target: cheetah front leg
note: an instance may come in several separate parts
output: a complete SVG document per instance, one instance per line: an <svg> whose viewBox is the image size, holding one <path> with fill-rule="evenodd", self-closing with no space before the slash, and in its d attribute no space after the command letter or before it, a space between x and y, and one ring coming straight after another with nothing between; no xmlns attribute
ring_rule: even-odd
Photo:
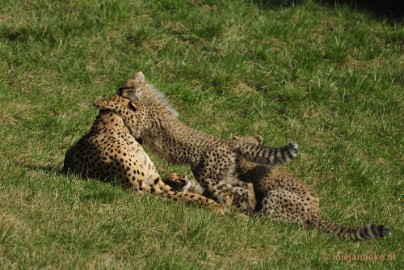
<svg viewBox="0 0 404 270"><path fill-rule="evenodd" d="M202 184L202 185L212 197L216 199L219 203L227 206L232 205L234 200L234 195L232 190L232 186L222 181L217 182L217 179L215 179L203 176L198 177L194 174L195 178L198 182Z"/></svg>
<svg viewBox="0 0 404 270"><path fill-rule="evenodd" d="M253 184L252 183L248 183L240 182L241 183L233 184L232 187L233 195L235 196L234 199L235 202L241 209L251 213L255 212L257 203Z"/></svg>

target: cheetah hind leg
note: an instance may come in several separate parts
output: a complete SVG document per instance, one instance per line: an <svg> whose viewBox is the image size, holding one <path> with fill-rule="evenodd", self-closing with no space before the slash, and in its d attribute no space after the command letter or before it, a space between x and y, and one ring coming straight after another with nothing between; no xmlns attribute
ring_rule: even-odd
<svg viewBox="0 0 404 270"><path fill-rule="evenodd" d="M304 206L304 201L301 197L294 193L289 191L280 189L280 190L270 190L265 197L262 202L262 211L273 219L279 221L289 223L296 223L305 226L307 226L308 214Z"/></svg>

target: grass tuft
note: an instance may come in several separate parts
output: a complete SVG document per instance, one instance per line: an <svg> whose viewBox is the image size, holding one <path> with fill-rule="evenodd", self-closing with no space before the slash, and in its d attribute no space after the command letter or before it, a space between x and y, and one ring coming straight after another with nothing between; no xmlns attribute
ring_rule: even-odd
<svg viewBox="0 0 404 270"><path fill-rule="evenodd" d="M19 1L4 0L0 8L0 148L0 269L54 268L179 269L358 269L399 269L403 262L402 250L403 234L403 162L403 28L401 23L393 24L349 5L324 5L317 1L115 1ZM312 185L320 197L324 216L338 223L353 225L372 223L386 224L393 234L385 239L359 243L340 240L317 231L275 222L264 216L244 218L234 208L229 216L218 216L209 209L175 203L151 196L134 194L112 185L60 174L66 150L89 130L97 112L92 104L96 96L112 96L121 82L139 70L166 95L184 122L193 127L224 138L234 135L262 135L267 145L282 145L289 141L298 142L301 150L299 158L285 168ZM191 175L187 166L172 166L150 153L161 174L176 171Z"/></svg>

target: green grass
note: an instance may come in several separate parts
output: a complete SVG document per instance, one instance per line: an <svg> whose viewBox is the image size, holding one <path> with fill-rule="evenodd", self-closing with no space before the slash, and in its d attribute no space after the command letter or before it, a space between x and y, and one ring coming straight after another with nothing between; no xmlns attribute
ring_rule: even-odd
<svg viewBox="0 0 404 270"><path fill-rule="evenodd" d="M345 6L327 7L312 1L264 9L255 1L94 1L37 1L3 0L0 9L0 254L0 269L92 269L314 269L400 269L403 265L403 202L404 196L403 135L403 54L404 29L402 24L392 25ZM338 223L357 225L375 222L388 225L394 233L386 239L358 243L336 239L317 231L274 222L265 217L243 218L235 212L224 218L207 209L173 203L151 196L140 196L114 186L60 174L65 151L88 130L97 112L92 103L97 95L111 96L121 82L140 69L165 93L183 121L193 127L226 138L236 134L263 136L267 145L281 145L291 140L299 142L301 155L286 168L313 186L321 198L323 214ZM151 154L162 175L171 171L191 172L188 167L173 167ZM385 260L336 260L338 255L384 256Z"/></svg>

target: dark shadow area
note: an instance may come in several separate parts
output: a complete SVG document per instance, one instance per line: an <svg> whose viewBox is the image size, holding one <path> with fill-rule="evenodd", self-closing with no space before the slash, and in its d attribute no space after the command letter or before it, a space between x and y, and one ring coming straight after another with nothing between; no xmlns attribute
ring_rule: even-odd
<svg viewBox="0 0 404 270"><path fill-rule="evenodd" d="M370 14L376 18L381 20L385 20L391 23L403 23L403 13L404 8L401 8L404 4L403 0L386 0L382 1L378 0L316 0L316 2L331 8L333 7L346 5L351 7L351 8L360 12L365 12ZM262 9L274 9L301 4L305 2L305 0L253 0L252 2Z"/></svg>
<svg viewBox="0 0 404 270"><path fill-rule="evenodd" d="M102 179L90 177L82 176L73 172L65 172L62 167L56 167L49 165L46 166L42 165L38 165L28 164L21 162L16 162L16 166L17 165L31 171L41 171L49 175L61 176L66 177L70 175L75 177L80 178L84 181L97 181L101 183L112 184L110 185L117 186L122 187L122 186L119 182L114 179Z"/></svg>
<svg viewBox="0 0 404 270"><path fill-rule="evenodd" d="M21 162L17 162L16 164L21 167L23 167L29 170L34 171L41 171L47 174L51 174L59 176L64 175L66 175L62 170L61 168L57 168L50 165L45 166L41 165L36 165L23 163Z"/></svg>
<svg viewBox="0 0 404 270"><path fill-rule="evenodd" d="M347 5L360 12L367 12L379 19L383 20L384 19L391 23L398 23L403 22L403 8L404 2L401 0L386 0L382 1L378 0L318 0L318 2L326 5L331 7L341 5Z"/></svg>
<svg viewBox="0 0 404 270"><path fill-rule="evenodd" d="M21 162L16 162L17 165L31 171L39 172L39 171L44 173L48 175L61 176L66 177L70 175L75 176L79 178L83 181L96 181L102 184L110 185L114 187L120 188L127 191L116 180L103 181L99 179L81 177L81 176L71 173L67 173L63 171L60 167L37 165L23 163ZM118 196L115 191L111 190L99 189L89 189L84 193L78 194L80 201L95 201L106 204L112 204Z"/></svg>

